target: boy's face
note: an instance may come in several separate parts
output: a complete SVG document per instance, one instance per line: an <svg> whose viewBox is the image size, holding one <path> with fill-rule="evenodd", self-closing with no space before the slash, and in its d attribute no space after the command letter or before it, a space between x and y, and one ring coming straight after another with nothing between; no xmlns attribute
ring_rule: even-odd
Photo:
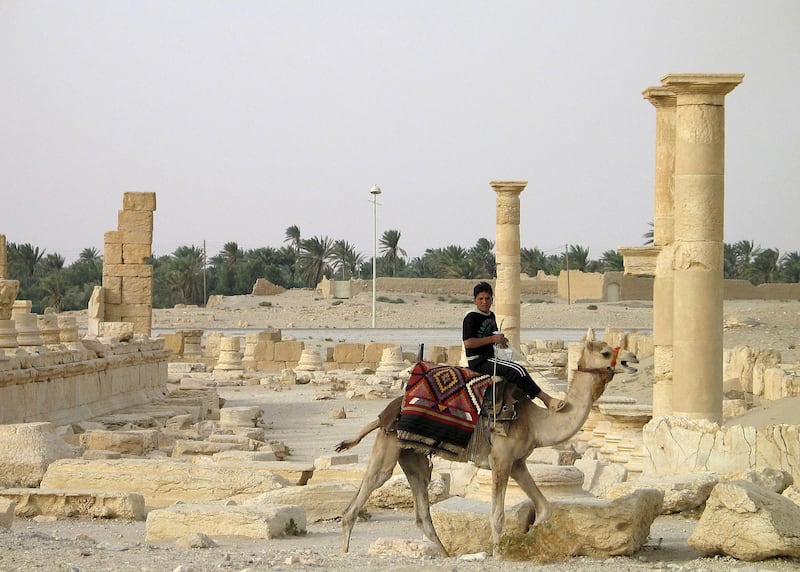
<svg viewBox="0 0 800 572"><path fill-rule="evenodd" d="M481 292L474 298L474 302L478 310L484 313L488 313L492 305L493 299L489 293L485 292Z"/></svg>

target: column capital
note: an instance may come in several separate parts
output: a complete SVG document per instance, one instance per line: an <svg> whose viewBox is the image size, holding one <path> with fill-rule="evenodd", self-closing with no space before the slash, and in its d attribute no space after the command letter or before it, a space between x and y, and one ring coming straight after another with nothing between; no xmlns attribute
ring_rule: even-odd
<svg viewBox="0 0 800 572"><path fill-rule="evenodd" d="M521 193L526 187L529 181L511 180L505 180L503 181L490 181L490 185L495 192L512 192Z"/></svg>
<svg viewBox="0 0 800 572"><path fill-rule="evenodd" d="M671 73L661 77L662 85L672 91L677 95L726 95L738 86L743 80L745 74L711 74L689 73Z"/></svg>
<svg viewBox="0 0 800 572"><path fill-rule="evenodd" d="M673 91L661 86L652 86L647 88L642 92L643 98L648 100L652 105L658 109L665 108L675 108L676 106L677 97Z"/></svg>

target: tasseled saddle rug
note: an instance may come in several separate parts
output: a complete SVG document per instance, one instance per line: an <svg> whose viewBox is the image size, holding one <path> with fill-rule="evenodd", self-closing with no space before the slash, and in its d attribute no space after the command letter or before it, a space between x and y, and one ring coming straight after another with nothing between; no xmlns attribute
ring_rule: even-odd
<svg viewBox="0 0 800 572"><path fill-rule="evenodd" d="M397 435L403 445L424 451L444 453L448 456L461 456L468 444L478 422L485 391L492 383L491 376L457 366L436 364L420 360L412 369L403 400L401 414L397 424Z"/></svg>

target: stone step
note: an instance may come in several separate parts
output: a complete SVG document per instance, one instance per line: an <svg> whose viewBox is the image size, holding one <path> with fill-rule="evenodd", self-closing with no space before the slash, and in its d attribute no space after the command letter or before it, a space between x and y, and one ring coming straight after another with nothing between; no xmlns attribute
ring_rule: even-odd
<svg viewBox="0 0 800 572"><path fill-rule="evenodd" d="M100 491L65 489L9 488L0 490L0 496L15 503L15 516L29 518L42 515L61 517L85 517L133 520L145 521L145 505L143 495L134 492Z"/></svg>

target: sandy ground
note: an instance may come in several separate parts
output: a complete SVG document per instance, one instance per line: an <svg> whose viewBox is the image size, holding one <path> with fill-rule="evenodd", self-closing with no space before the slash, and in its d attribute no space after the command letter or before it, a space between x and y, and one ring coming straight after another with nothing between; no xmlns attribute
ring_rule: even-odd
<svg viewBox="0 0 800 572"><path fill-rule="evenodd" d="M145 542L144 523L74 519L51 521L47 519L16 519L10 531L0 529L0 571L45 570L95 571L106 570L368 570L530 570L533 565L490 559L471 563L454 558L421 559L404 556L369 556L369 547L378 538L421 540L411 510L371 510L372 518L355 526L349 555L339 555L340 533L338 522L309 524L307 536L255 541L238 538L217 538L218 547L203 549L181 549L171 542ZM263 297L242 296L227 298L213 308L181 308L154 311L154 331L193 328L217 329L300 328L320 329L313 341L347 339L347 329L371 327L371 294L362 294L342 303L320 299L306 289ZM386 403L382 401L349 401L342 396L327 400L314 400L314 385L297 385L279 391L268 386L227 387L219 390L229 406L257 404L264 409L268 438L284 441L292 452L291 460L311 462L319 456L332 454L335 443L358 432ZM750 564L725 557L704 558L690 549L686 541L696 521L681 515L659 517L652 527L650 540L638 554L599 561L582 557L534 567L543 570L590 571L661 570L721 571L796 570L800 562L781 558ZM725 303L725 348L741 345L780 350L785 363L796 363L800 358L796 348L800 339L800 302L737 301ZM653 309L649 303L596 304L597 309L589 309L587 304L567 304L559 302L523 302L521 309L522 328L598 328L651 329ZM468 297L405 294L393 297L394 303L378 302L376 335L392 337L383 328L459 328L464 312L470 308ZM751 414L756 423L768 422L800 423L798 404L792 399L762 406ZM644 372L613 389L614 395L627 391L647 395L648 375ZM368 438L354 449L361 459L367 458L373 439ZM331 420L330 412L344 406L347 418Z"/></svg>

